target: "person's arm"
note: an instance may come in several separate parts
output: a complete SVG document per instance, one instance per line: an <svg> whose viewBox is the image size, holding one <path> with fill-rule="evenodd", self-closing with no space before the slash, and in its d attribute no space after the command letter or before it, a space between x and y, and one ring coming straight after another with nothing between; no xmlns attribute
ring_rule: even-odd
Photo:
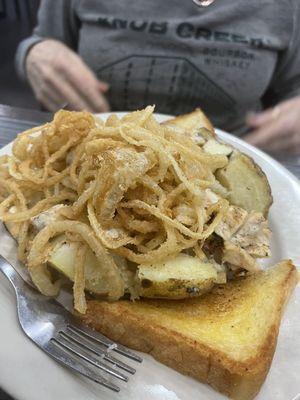
<svg viewBox="0 0 300 400"><path fill-rule="evenodd" d="M42 105L52 112L64 107L74 110L87 110L93 112L109 111L109 106L103 94L108 89L108 85L98 80L94 73L76 53L80 26L75 13L77 1L73 0L42 0L38 15L38 23L32 36L21 43L16 53L16 65L20 76L28 80L36 97Z"/></svg>
<svg viewBox="0 0 300 400"><path fill-rule="evenodd" d="M299 0L291 0L291 11L293 22L293 27L289 45L287 49L280 55L274 75L265 97L267 100L267 110L249 117L247 123L254 130L244 138L252 144L270 151L276 152L281 151L287 151L295 153L300 153L300 4Z"/></svg>
<svg viewBox="0 0 300 400"><path fill-rule="evenodd" d="M42 0L39 8L37 22L37 26L34 28L32 36L25 39L19 44L16 55L16 67L18 74L22 79L26 79L26 74L25 63L26 57L30 49L36 44L49 38L58 40L62 42L67 46L75 51L77 50L78 36L80 25L75 13L75 5L76 1L72 0Z"/></svg>

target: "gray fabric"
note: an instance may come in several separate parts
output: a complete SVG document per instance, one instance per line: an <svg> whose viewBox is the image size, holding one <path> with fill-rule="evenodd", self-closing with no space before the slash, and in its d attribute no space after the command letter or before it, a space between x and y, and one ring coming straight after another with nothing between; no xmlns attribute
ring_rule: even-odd
<svg viewBox="0 0 300 400"><path fill-rule="evenodd" d="M44 40L43 38L39 36L34 35L30 37L21 42L22 43L18 46L15 59L16 59L16 69L19 76L23 81L26 81L26 75L25 60L28 52L31 48L31 47L40 42Z"/></svg>
<svg viewBox="0 0 300 400"><path fill-rule="evenodd" d="M156 111L171 114L188 112L198 106L202 107L216 125L224 129L242 131L245 115L249 111L260 110L264 104L270 105L300 93L300 0L217 0L207 8L200 8L191 0L169 0L159 1L133 0L129 2L117 0L104 1L96 0L42 0L37 25L31 38L25 39L20 45L15 59L20 75L24 77L24 59L33 42L38 39L54 38L60 40L80 54L83 59L94 71L99 78L109 83L110 87L107 97L113 110L129 110L143 107L147 104L156 104Z"/></svg>

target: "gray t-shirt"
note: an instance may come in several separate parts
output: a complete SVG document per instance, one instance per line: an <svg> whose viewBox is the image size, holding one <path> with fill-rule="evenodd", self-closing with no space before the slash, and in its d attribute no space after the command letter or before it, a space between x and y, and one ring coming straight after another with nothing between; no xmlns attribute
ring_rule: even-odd
<svg viewBox="0 0 300 400"><path fill-rule="evenodd" d="M30 38L24 40L19 46L16 61L19 74L25 78L24 61L30 47L41 40L48 38L58 39L79 53L100 79L109 83L110 89L107 95L112 110L129 110L141 108L148 104L156 104L156 111L169 114L187 113L200 105L217 126L227 130L238 131L243 127L246 113L274 104L284 99L300 94L300 0L217 0L208 8L201 8L191 0L133 0L129 1L111 0L107 1L93 0L42 0L38 16L38 24Z"/></svg>

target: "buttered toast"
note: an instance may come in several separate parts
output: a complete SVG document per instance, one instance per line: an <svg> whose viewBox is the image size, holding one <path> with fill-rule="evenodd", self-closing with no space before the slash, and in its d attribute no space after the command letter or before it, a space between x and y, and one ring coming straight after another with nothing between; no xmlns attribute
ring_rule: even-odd
<svg viewBox="0 0 300 400"><path fill-rule="evenodd" d="M191 131L196 128L199 129L204 128L208 131L207 133L212 137L216 136L214 128L212 124L203 111L199 107L192 112L187 114L180 115L164 122L164 124L178 126L189 131Z"/></svg>
<svg viewBox="0 0 300 400"><path fill-rule="evenodd" d="M298 281L298 272L290 261L283 261L267 271L264 271L238 279L227 284L215 287L213 291L199 298L186 299L181 301L161 300L119 301L113 303L95 300L89 301L86 315L81 316L83 322L101 332L113 340L137 350L149 353L156 359L180 372L191 376L211 386L231 398L241 400L253 399L258 392L269 370L276 344L282 312L285 304Z"/></svg>

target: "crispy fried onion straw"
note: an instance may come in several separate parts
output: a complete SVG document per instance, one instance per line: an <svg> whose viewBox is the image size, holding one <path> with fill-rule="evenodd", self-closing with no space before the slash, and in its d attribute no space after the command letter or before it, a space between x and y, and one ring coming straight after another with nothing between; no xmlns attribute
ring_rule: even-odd
<svg viewBox="0 0 300 400"><path fill-rule="evenodd" d="M92 251L97 258L98 266L108 283L108 298L112 300L122 297L125 291L131 292L133 285L128 283L127 262L132 268L141 263L154 263L191 248L198 257L203 257L202 247L205 240L212 234L228 208L227 200L214 193L216 200L210 200L208 194L216 185L214 171L227 165L227 156L207 154L188 132L172 126L158 124L153 115L154 107L149 106L145 109L128 114L122 118L112 115L105 123L84 112L70 112L62 110L56 114L52 122L20 134L14 142L12 155L0 157L0 219L9 224L18 224L19 258L26 263L33 281L42 293L55 296L59 291L60 281L56 281L49 265L56 238L64 234L69 241L75 240L77 244L76 264L74 268L74 284L73 288L75 308L83 314L87 308L84 294L86 269L85 264L87 251ZM33 223L34 218L55 208L58 204L65 205L58 212L59 219L54 214L38 228ZM115 256L125 261L117 266L114 260Z"/></svg>
<svg viewBox="0 0 300 400"><path fill-rule="evenodd" d="M85 288L85 281L84 266L87 250L87 246L79 244L77 248L75 266L75 273L73 289L74 293L74 308L81 313L85 314L87 307L84 290Z"/></svg>

